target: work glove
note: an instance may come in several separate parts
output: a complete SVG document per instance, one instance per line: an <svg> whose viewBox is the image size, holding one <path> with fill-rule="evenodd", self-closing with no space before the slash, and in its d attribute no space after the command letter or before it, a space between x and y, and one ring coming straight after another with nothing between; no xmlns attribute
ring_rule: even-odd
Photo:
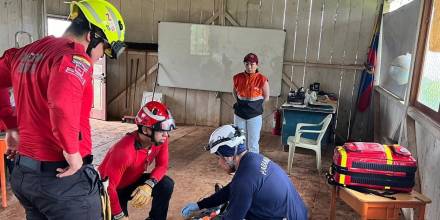
<svg viewBox="0 0 440 220"><path fill-rule="evenodd" d="M135 189L131 195L132 198L131 201L132 206L136 208L140 208L148 204L151 200L152 188L150 185L146 184L139 186Z"/></svg>
<svg viewBox="0 0 440 220"><path fill-rule="evenodd" d="M188 203L181 211L181 213L184 218L188 218L195 212L200 210L199 205L198 207L197 203Z"/></svg>

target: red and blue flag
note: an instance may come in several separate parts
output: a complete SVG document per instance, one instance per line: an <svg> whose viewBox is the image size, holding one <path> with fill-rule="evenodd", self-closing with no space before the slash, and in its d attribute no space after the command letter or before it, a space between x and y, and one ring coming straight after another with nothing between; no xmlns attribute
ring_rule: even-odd
<svg viewBox="0 0 440 220"><path fill-rule="evenodd" d="M362 73L358 94L358 100L357 107L360 112L363 112L370 106L373 89L375 67L377 63L376 59L377 57L377 53L378 47L380 26L377 25L368 53L368 57L367 62L364 69Z"/></svg>

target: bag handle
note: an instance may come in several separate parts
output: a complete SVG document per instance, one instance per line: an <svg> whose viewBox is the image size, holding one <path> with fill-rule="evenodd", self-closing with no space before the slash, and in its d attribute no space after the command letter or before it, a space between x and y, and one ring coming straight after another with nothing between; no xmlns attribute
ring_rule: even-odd
<svg viewBox="0 0 440 220"><path fill-rule="evenodd" d="M392 144L394 145L388 145L392 150L395 154L399 154L399 155L407 157L411 156L411 152L404 147L396 144Z"/></svg>

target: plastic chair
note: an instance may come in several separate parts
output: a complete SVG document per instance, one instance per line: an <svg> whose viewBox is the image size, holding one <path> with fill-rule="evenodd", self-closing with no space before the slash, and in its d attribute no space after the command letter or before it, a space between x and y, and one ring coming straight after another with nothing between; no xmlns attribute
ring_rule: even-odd
<svg viewBox="0 0 440 220"><path fill-rule="evenodd" d="M0 138L0 181L1 193L2 203L2 207L5 208L7 207L7 201L6 180L6 176L5 174L6 170L5 165L4 158L6 151L6 144L4 139L2 138Z"/></svg>
<svg viewBox="0 0 440 220"><path fill-rule="evenodd" d="M332 118L332 114L330 114L325 117L323 121L318 124L298 123L296 129L295 136L289 136L287 140L287 144L289 145L289 150L288 163L287 168L289 176L290 175L293 162L293 158L296 146L299 147L313 150L316 154L316 158L317 168L319 172L321 169L321 141L330 123ZM318 134L317 139L311 139L302 137L302 134ZM304 127L310 128L311 127L320 127L320 130L308 130Z"/></svg>

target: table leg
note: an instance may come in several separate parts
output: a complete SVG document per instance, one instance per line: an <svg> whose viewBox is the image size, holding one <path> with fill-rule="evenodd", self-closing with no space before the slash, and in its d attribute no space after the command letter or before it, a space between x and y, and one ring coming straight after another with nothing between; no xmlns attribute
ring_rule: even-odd
<svg viewBox="0 0 440 220"><path fill-rule="evenodd" d="M337 196L337 188L338 188L337 186L333 186L332 194L331 198L330 211L330 218L328 219L333 220L335 219L336 202Z"/></svg>
<svg viewBox="0 0 440 220"><path fill-rule="evenodd" d="M425 218L425 207L426 205L424 204L420 206L419 211L418 220L424 220Z"/></svg>

